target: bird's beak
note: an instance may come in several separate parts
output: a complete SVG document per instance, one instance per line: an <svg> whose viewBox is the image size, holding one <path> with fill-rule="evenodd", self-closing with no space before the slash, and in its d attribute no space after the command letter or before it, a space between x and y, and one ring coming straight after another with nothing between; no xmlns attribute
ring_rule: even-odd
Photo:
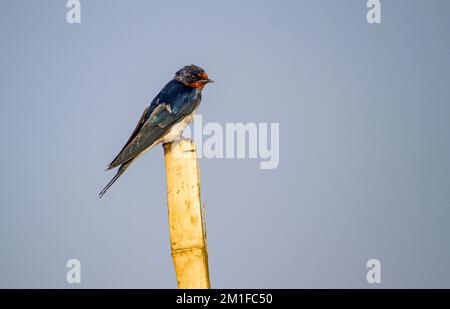
<svg viewBox="0 0 450 309"><path fill-rule="evenodd" d="M205 84L210 83L214 83L214 81L208 78L209 79L203 79L199 81L203 83Z"/></svg>

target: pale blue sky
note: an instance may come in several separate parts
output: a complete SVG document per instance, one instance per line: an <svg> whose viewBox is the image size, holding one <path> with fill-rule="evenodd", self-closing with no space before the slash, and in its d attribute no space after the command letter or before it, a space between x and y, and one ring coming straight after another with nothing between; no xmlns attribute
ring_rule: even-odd
<svg viewBox="0 0 450 309"><path fill-rule="evenodd" d="M258 160L201 160L202 199L206 204L212 286L219 288L362 288L450 287L450 144L450 34L450 1L382 1L382 24L372 26L366 22L366 1L118 1L82 0L82 24L67 24L65 1L2 1L0 13L0 126L2 170L0 178L0 287L46 287L74 288L65 282L66 260L78 257L82 266L83 288L175 288L176 284L169 246L163 153L160 146L139 159L100 201L96 195L113 174L103 170L128 138L143 109L181 66L193 63L205 68L215 83L205 89L200 111L204 122L280 122L280 166L274 170L260 170ZM382 285L371 286L366 283L366 262L373 257L382 262Z"/></svg>

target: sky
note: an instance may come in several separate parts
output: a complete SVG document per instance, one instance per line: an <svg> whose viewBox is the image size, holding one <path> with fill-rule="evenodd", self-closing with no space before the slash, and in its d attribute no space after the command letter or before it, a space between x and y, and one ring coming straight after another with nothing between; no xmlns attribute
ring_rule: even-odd
<svg viewBox="0 0 450 309"><path fill-rule="evenodd" d="M101 200L97 194L114 174L104 171L133 130L143 110L180 67L191 63L203 67L216 83L206 86L199 111L204 125L213 122L224 128L226 123L278 124L279 162L275 169L260 169L261 158L200 158L201 198L206 210L211 285L215 288L450 288L450 87L450 1L381 1L381 24L368 24L366 1L167 1L81 0L81 23L68 24L66 0L2 0L0 14L0 128L2 169L0 175L0 288L177 288L170 252L163 151L160 145L138 159ZM74 258L81 262L81 284L67 283L67 261ZM370 258L380 261L381 283L369 284L366 278Z"/></svg>

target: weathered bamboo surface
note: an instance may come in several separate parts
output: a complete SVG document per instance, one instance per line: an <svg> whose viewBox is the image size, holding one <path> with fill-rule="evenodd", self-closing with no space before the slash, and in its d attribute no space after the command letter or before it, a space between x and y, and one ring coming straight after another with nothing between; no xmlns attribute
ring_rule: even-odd
<svg viewBox="0 0 450 309"><path fill-rule="evenodd" d="M200 177L195 144L189 140L183 140L168 144L164 144L165 161L167 182L168 211L171 251L179 288L191 289L196 288L210 288L210 281L209 274L205 224L202 209L200 195Z"/></svg>

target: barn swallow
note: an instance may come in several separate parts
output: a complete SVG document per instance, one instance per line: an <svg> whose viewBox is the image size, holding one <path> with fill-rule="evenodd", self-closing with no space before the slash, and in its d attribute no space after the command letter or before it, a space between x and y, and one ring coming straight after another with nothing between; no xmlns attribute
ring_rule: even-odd
<svg viewBox="0 0 450 309"><path fill-rule="evenodd" d="M100 199L112 185L126 170L136 158L160 143L169 143L181 137L182 132L191 121L200 103L203 89L206 84L213 82L202 68L194 65L190 65L184 67L175 73L174 78L168 82L153 100L145 109L135 129L121 150L111 163L108 165L107 170L119 167L117 173L99 194Z"/></svg>

